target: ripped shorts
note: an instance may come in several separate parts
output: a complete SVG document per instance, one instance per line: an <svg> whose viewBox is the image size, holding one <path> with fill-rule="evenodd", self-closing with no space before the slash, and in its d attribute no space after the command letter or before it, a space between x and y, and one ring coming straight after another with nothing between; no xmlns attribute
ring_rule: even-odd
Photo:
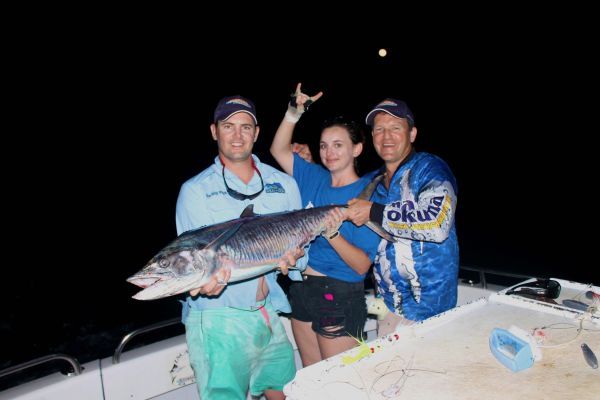
<svg viewBox="0 0 600 400"><path fill-rule="evenodd" d="M365 339L364 328L367 316L367 311L363 281L351 283L324 276L304 275L304 280L300 282L292 282L289 293L292 310L292 318L305 322L311 322L313 331L324 337L333 338L343 336L352 336L358 339Z"/></svg>

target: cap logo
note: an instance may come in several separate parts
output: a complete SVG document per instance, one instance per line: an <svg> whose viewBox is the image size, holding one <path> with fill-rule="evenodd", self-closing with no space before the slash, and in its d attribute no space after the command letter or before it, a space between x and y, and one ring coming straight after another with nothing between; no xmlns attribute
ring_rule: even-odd
<svg viewBox="0 0 600 400"><path fill-rule="evenodd" d="M389 100L385 100L378 104L377 107L384 106L398 106L398 104L394 102Z"/></svg>
<svg viewBox="0 0 600 400"><path fill-rule="evenodd" d="M244 100L242 99L236 98L227 101L226 104L238 104L247 107L247 108L251 108L250 104Z"/></svg>

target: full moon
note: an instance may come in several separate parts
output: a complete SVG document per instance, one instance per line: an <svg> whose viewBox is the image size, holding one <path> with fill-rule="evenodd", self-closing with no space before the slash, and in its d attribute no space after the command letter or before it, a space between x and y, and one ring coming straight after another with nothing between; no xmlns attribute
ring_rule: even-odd
<svg viewBox="0 0 600 400"><path fill-rule="evenodd" d="M387 50L382 48L383 49L379 49L378 53L380 57L385 57L387 54Z"/></svg>

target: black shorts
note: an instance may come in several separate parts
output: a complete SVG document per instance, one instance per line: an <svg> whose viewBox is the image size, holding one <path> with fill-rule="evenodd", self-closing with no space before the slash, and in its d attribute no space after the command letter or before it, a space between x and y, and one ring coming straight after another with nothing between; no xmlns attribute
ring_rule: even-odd
<svg viewBox="0 0 600 400"><path fill-rule="evenodd" d="M312 330L322 336L332 338L343 336L352 336L358 339L365 339L364 326L367 316L367 310L364 289L364 281L351 283L324 276L305 275L303 282L292 282L289 293L292 310L292 318L305 322L312 322Z"/></svg>

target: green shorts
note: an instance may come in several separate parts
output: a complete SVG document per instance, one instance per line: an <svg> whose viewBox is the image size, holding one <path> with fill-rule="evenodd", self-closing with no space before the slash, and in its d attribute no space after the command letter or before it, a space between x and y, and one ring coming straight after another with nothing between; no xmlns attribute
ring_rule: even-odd
<svg viewBox="0 0 600 400"><path fill-rule="evenodd" d="M229 400L246 400L248 388L253 396L258 396L268 389L283 390L284 385L293 379L296 371L293 350L279 317L268 302L264 308L270 322L270 326L260 309L244 310L232 308L222 308L199 311L191 310L185 322L187 343L191 365L194 371L201 399L208 400L222 399Z"/></svg>

